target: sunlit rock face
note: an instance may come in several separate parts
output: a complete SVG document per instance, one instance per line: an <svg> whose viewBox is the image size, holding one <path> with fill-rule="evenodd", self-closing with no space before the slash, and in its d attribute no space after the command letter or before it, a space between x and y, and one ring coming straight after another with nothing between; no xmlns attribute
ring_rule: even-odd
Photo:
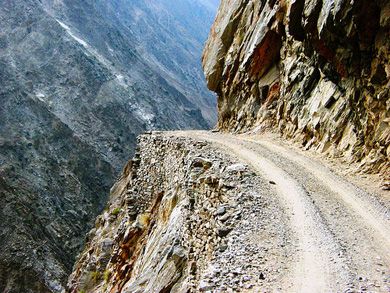
<svg viewBox="0 0 390 293"><path fill-rule="evenodd" d="M134 152L136 135L149 129L209 128L215 123L214 98L207 90L200 64L201 50L214 16L215 4L194 1L190 12L181 7L169 9L170 1L99 1L1 0L0 5L0 246L0 292L60 292L73 265L75 257L82 245L85 233L89 230L95 217L100 213L106 203L108 191L122 166ZM186 19L194 13L193 22Z"/></svg>
<svg viewBox="0 0 390 293"><path fill-rule="evenodd" d="M389 168L390 145L389 52L390 5L388 1L319 1L313 0L277 1L223 0L204 51L203 64L209 88L218 94L218 129L242 132L248 130L275 129L284 135L297 141L307 148L313 148L333 156L342 156L349 161L361 162L363 169L386 172Z"/></svg>

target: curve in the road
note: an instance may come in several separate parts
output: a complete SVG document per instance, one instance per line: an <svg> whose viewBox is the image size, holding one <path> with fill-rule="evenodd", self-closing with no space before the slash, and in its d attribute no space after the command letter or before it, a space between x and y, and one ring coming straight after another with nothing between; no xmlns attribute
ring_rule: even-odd
<svg viewBox="0 0 390 293"><path fill-rule="evenodd" d="M295 292L334 292L340 288L335 288L335 279L339 279L338 285L344 284L348 281L347 273L343 270L344 265L341 258L337 258L338 252L337 246L333 240L331 235L322 221L315 207L309 199L306 191L290 176L275 164L255 152L244 146L219 136L202 136L202 138L220 145L227 148L239 158L250 165L265 178L271 182L276 182L275 186L276 190L284 204L285 211L289 214L291 221L291 225L297 239L297 254L295 266L289 277L290 284L286 284L288 290Z"/></svg>
<svg viewBox="0 0 390 293"><path fill-rule="evenodd" d="M195 131L178 133L178 135L195 137L209 142L235 156L248 164L262 177L273 183L274 189L285 211L290 219L290 228L296 233L293 242L295 246L295 265L289 269L290 274L283 283L286 292L349 292L369 289L378 292L389 292L390 244L389 205L354 185L344 178L337 175L318 161L303 155L273 140L244 135L242 136Z"/></svg>
<svg viewBox="0 0 390 293"><path fill-rule="evenodd" d="M314 163L314 161L294 152L289 151L285 148L267 140L242 139L245 141L253 142L262 146L273 152L276 152L284 157L288 160L296 163L304 168L318 178L321 178L321 182L343 201L346 205L349 208L357 215L360 220L360 224L366 226L374 232L377 245L379 245L383 252L383 257L386 257L388 262L390 263L390 230L389 211L385 209L378 203L373 203L373 200L369 194L355 187L350 183L342 179L323 166Z"/></svg>

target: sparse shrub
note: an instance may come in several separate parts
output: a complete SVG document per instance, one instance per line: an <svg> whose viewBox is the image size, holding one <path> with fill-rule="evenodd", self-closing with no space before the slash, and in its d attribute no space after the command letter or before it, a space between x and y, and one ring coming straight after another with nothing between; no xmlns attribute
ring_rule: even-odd
<svg viewBox="0 0 390 293"><path fill-rule="evenodd" d="M114 209L111 213L111 215L116 216L120 213L121 209L118 207Z"/></svg>
<svg viewBox="0 0 390 293"><path fill-rule="evenodd" d="M107 270L106 269L103 275L103 278L106 283L108 283L109 279L111 275L111 272Z"/></svg>
<svg viewBox="0 0 390 293"><path fill-rule="evenodd" d="M95 271L91 272L91 278L94 283L97 283L101 278L101 273L98 271Z"/></svg>

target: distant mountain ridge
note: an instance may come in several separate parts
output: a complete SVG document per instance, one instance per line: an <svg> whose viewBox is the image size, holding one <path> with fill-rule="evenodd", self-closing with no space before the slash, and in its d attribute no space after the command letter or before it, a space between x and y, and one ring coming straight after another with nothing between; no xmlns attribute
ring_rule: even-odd
<svg viewBox="0 0 390 293"><path fill-rule="evenodd" d="M214 16L209 6L196 1L191 12L199 11L192 27L184 23L184 9L169 9L170 1L144 1L114 0L110 1L24 0L0 0L0 236L0 292L60 292L73 263L75 255L82 244L85 232L89 230L93 219L104 207L109 189L117 173L134 151L137 134L150 129L209 128L215 121L215 99L206 89L198 59L201 54L202 45ZM168 28L164 22L168 17L174 23ZM162 17L156 3L168 13Z"/></svg>

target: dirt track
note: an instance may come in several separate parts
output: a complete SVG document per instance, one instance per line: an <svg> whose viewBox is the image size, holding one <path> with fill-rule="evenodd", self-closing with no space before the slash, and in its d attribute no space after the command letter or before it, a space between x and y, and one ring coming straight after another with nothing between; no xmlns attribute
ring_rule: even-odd
<svg viewBox="0 0 390 293"><path fill-rule="evenodd" d="M250 166L260 176L269 182L273 187L271 196L277 197L277 201L288 220L289 228L295 236L290 240L292 253L289 260L291 264L282 280L278 280L283 292L354 292L358 291L381 292L390 292L390 224L388 203L380 203L375 197L335 174L318 161L268 139L195 131L197 132L175 132L175 135L196 137L211 143Z"/></svg>

